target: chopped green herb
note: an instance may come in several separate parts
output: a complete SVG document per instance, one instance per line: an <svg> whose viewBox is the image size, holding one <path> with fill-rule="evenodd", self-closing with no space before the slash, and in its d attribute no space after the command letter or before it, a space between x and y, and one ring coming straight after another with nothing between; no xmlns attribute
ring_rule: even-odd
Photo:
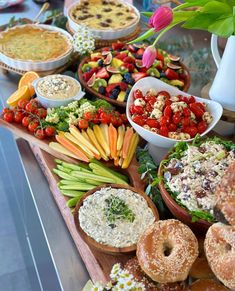
<svg viewBox="0 0 235 291"><path fill-rule="evenodd" d="M107 206L103 209L105 215L109 223L113 223L117 220L123 219L124 220L131 222L133 222L135 218L135 214L133 212L127 205L123 200L118 197L111 195L111 197L105 200Z"/></svg>

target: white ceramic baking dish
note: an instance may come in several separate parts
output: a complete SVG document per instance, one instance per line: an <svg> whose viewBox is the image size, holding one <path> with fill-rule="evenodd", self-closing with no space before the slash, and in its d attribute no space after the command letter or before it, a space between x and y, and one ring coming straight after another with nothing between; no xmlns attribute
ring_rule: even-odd
<svg viewBox="0 0 235 291"><path fill-rule="evenodd" d="M128 6L132 9L133 9L137 17L136 21L131 25L125 28L115 30L109 29L111 30L101 30L93 29L89 27L89 29L92 33L95 39L108 40L117 39L128 36L129 35L135 31L139 23L140 19L140 14L137 8L130 4L124 1L119 1L122 3ZM71 30L75 32L79 30L80 25L76 22L70 17L70 13L74 6L75 6L81 2L77 0L75 4L74 2L70 7L69 6L67 18L68 16L68 23Z"/></svg>
<svg viewBox="0 0 235 291"><path fill-rule="evenodd" d="M34 24L27 24L22 26L34 26L42 28L48 30L56 31L59 32L65 36L71 44L71 48L63 55L53 60L47 61L35 61L29 60L27 61L23 60L19 60L11 58L0 52L0 61L9 66L15 69L26 71L38 71L36 72L45 71L49 71L61 67L67 63L68 62L73 51L72 41L72 37L69 33L64 30L50 25ZM0 33L0 38L3 37L3 36L6 31L4 31ZM17 26L14 27L9 29L15 29Z"/></svg>

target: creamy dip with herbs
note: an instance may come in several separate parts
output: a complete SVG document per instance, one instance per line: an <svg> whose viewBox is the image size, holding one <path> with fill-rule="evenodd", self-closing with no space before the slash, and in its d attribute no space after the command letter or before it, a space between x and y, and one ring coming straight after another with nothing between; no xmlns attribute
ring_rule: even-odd
<svg viewBox="0 0 235 291"><path fill-rule="evenodd" d="M37 90L39 94L48 99L61 100L71 98L75 96L80 91L80 87L75 79L69 77L64 75L62 75L56 74L58 75L53 75L47 76L43 78L38 82L37 86Z"/></svg>
<svg viewBox="0 0 235 291"><path fill-rule="evenodd" d="M130 190L124 189L119 189L108 187L110 188L102 188L86 198L79 210L79 220L81 228L91 237L99 243L115 247L127 247L137 243L140 236L155 220L154 214L144 198L138 194Z"/></svg>
<svg viewBox="0 0 235 291"><path fill-rule="evenodd" d="M173 158L166 166L166 172L163 174L167 184L171 191L177 193L177 200L191 211L200 211L202 210L208 212L213 215L213 208L215 204L216 197L215 196L215 190L226 170L235 159L235 149L228 151L226 149L222 144L218 144L212 141L201 143L200 147L189 145L188 148L180 159Z"/></svg>

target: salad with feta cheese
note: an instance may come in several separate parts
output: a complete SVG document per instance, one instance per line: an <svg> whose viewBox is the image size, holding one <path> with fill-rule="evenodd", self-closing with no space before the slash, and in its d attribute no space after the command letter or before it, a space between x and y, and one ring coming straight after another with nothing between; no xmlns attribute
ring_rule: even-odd
<svg viewBox="0 0 235 291"><path fill-rule="evenodd" d="M162 161L163 173L164 186L178 204L189 211L192 216L193 220L202 219L212 222L214 221L214 216L213 209L215 205L215 190L226 170L235 160L235 144L229 141L225 141L216 137L204 139L195 138L194 142L190 144L183 142L178 142L166 159Z"/></svg>

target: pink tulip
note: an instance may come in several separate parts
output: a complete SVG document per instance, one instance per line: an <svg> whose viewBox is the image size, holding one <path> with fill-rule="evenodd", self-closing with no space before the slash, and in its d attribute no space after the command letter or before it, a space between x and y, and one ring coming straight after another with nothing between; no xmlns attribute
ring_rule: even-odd
<svg viewBox="0 0 235 291"><path fill-rule="evenodd" d="M145 50L143 54L142 61L143 66L147 68L151 67L154 62L156 58L157 52L155 47L153 46L148 46Z"/></svg>
<svg viewBox="0 0 235 291"><path fill-rule="evenodd" d="M156 32L166 27L172 22L173 18L173 14L172 9L166 6L161 6L156 10L149 20L149 25L154 28Z"/></svg>

